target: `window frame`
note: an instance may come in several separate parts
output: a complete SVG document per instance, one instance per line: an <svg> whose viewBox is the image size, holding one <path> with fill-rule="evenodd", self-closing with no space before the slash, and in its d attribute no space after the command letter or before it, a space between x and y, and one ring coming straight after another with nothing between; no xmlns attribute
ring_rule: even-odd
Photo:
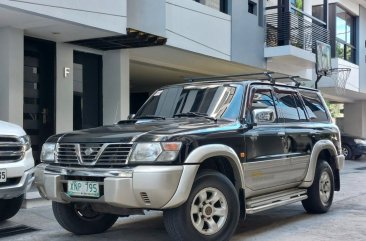
<svg viewBox="0 0 366 241"><path fill-rule="evenodd" d="M333 30L332 28L334 39L333 45L334 51L334 53L332 57L339 58L355 64L357 64L357 60L356 55L357 54L356 39L357 32L356 25L356 18L353 14L340 4L334 3L334 7L332 8L334 18L330 20L333 26ZM347 39L343 40L337 37L337 8L338 8L344 11L345 15L351 18L352 19L352 23L350 26L350 39L349 43L347 43ZM338 55L337 50L337 45L340 44L342 48L343 52L343 56ZM347 48L351 48L351 55L350 59L347 58ZM347 19L346 21L346 26L345 33L347 37Z"/></svg>
<svg viewBox="0 0 366 241"><path fill-rule="evenodd" d="M308 122L329 123L332 121L332 118L330 113L328 109L325 101L322 97L319 92L315 92L308 90L302 89L298 91L299 98L300 98L304 108L308 121ZM307 108L306 108L307 106L303 98L304 94L302 93L314 93L317 97L320 102L324 108L325 110L325 114L327 118L327 120L325 121L315 121L310 118L310 115Z"/></svg>
<svg viewBox="0 0 366 241"><path fill-rule="evenodd" d="M253 85L248 86L248 91L249 91L246 99L245 110L243 114L244 116L243 120L244 119L247 124L253 124L253 117L251 109L250 109L254 95L257 91L268 91L271 93L275 111L276 116L276 120L275 121L271 123L259 124L257 124L261 126L270 125L275 125L282 124L279 120L279 114L277 104L277 97L276 97L273 89L272 86L260 85L253 84Z"/></svg>
<svg viewBox="0 0 366 241"><path fill-rule="evenodd" d="M215 9L218 10L223 13L228 14L228 0L219 0L220 2L220 9ZM210 7L205 4L200 2L202 1L200 0L193 0L196 2L206 6L208 7ZM214 9L216 8L211 8Z"/></svg>
<svg viewBox="0 0 366 241"><path fill-rule="evenodd" d="M283 123L296 123L309 122L309 116L306 110L304 102L301 95L297 90L281 87L275 86L274 89L274 93L277 99L277 102L275 103L279 103L280 102L280 98L278 96L277 90L280 91L291 94L293 100L295 105L297 106L296 109L297 114L298 116L298 120L288 121L286 121L286 119L282 111L280 106L277 107L281 113L281 117L280 115L278 118L279 121L283 121ZM298 108L300 108L303 110L305 117L305 119L302 119ZM298 103L302 106L298 106L298 104L296 100L296 97L300 103Z"/></svg>

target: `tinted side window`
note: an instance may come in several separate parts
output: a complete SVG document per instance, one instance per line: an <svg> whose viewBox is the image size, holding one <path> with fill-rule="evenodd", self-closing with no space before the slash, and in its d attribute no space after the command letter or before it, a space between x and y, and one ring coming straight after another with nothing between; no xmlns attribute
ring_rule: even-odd
<svg viewBox="0 0 366 241"><path fill-rule="evenodd" d="M278 97L278 102L277 106L279 110L279 113L282 118L285 122L299 122L300 118L297 105L294 97L292 92L277 90L276 89L277 99Z"/></svg>
<svg viewBox="0 0 366 241"><path fill-rule="evenodd" d="M253 110L258 109L268 109L275 110L275 106L274 101L271 90L267 89L261 89L263 90L258 89L256 90L255 90L254 94L250 103L250 106L248 106L249 113L247 113L250 117Z"/></svg>
<svg viewBox="0 0 366 241"><path fill-rule="evenodd" d="M319 95L316 93L308 91L301 91L300 93L303 99L305 106L307 112L311 121L318 122L328 122L329 120L326 110Z"/></svg>
<svg viewBox="0 0 366 241"><path fill-rule="evenodd" d="M296 102L298 112L300 119L300 121L307 121L307 120L304 107L300 98L298 94L297 93L293 95L293 96L295 100L295 104Z"/></svg>

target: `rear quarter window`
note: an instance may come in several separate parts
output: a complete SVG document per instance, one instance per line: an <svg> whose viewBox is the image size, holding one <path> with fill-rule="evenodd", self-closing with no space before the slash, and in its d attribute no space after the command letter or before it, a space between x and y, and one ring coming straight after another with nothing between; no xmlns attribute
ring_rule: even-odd
<svg viewBox="0 0 366 241"><path fill-rule="evenodd" d="M327 113L327 110L323 103L322 98L317 94L319 93L308 91L299 91L300 95L301 95L304 102L306 111L308 114L310 121L315 122L329 122L329 117Z"/></svg>

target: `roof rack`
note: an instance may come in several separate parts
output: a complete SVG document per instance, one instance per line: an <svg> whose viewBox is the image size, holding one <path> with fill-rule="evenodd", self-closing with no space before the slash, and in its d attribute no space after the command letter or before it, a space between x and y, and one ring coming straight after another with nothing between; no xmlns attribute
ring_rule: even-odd
<svg viewBox="0 0 366 241"><path fill-rule="evenodd" d="M254 80L264 81L268 81L272 83L273 84L275 84L281 80L289 80L295 83L295 86L298 87L300 86L302 81L310 81L299 76L291 76L275 72L261 72L259 73L244 74L230 75L217 76L207 77L201 77L185 78L186 81L194 82L197 81L203 81L224 80L238 80L238 78L245 77L249 77Z"/></svg>

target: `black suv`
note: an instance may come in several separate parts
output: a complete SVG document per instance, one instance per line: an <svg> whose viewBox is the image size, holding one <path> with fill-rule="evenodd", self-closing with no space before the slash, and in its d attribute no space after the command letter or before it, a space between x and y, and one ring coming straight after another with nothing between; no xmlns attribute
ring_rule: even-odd
<svg viewBox="0 0 366 241"><path fill-rule="evenodd" d="M138 214L144 214L143 210L163 210L166 230L174 240L229 240L236 228L239 218L244 219L246 215L295 202L301 201L307 212L314 213L326 213L332 204L334 192L340 190L340 170L344 166L339 129L332 122L327 108L319 92L313 89L274 83L274 78L269 81L218 80L195 82L165 87L156 91L133 117L113 125L51 136L42 148L42 163L36 169L36 184L42 196L53 201L53 211L58 222L67 230L76 234L90 234L103 232L113 225L118 218Z"/></svg>

